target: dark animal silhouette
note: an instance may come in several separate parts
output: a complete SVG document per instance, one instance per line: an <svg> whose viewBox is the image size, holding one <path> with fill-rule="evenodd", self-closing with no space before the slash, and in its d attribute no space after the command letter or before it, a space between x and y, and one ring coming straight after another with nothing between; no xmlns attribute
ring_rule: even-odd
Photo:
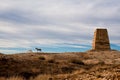
<svg viewBox="0 0 120 80"><path fill-rule="evenodd" d="M43 50L40 48L34 48L38 51L37 52L39 51L40 52Z"/></svg>

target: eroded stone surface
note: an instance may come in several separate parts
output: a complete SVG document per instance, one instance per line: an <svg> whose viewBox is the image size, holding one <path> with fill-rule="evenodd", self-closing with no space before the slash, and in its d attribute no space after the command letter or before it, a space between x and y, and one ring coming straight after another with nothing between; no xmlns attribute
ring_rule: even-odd
<svg viewBox="0 0 120 80"><path fill-rule="evenodd" d="M94 33L94 37L92 46L92 50L111 50L110 45L109 38L108 34L107 29L96 29L96 31Z"/></svg>

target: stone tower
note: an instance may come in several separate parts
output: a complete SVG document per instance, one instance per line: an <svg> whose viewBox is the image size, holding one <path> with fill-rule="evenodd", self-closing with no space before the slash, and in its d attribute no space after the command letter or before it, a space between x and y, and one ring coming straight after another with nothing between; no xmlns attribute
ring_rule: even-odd
<svg viewBox="0 0 120 80"><path fill-rule="evenodd" d="M107 29L96 29L96 31L94 33L94 37L92 46L92 50L111 50L109 41L109 37L108 34Z"/></svg>

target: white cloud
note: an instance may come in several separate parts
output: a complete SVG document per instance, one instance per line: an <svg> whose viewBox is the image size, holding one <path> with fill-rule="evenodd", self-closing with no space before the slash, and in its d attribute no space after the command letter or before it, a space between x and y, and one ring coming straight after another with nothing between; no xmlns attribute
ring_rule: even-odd
<svg viewBox="0 0 120 80"><path fill-rule="evenodd" d="M119 33L120 27L119 29L120 23L120 13L119 15L120 10L119 1L117 0L116 1L112 0L92 0L94 1L88 0L18 0L0 0L0 42L2 43L0 46L3 47L24 47L22 46L27 47L38 45L45 45L49 44L50 45L54 44L54 46L58 44L70 43L81 44L86 44L91 45L94 31L97 28L107 28L109 32L111 43L115 44L119 43Z"/></svg>
<svg viewBox="0 0 120 80"><path fill-rule="evenodd" d="M18 30L13 24L6 22L0 21L0 32L11 33L16 33ZM14 26L14 27L13 28L13 26Z"/></svg>
<svg viewBox="0 0 120 80"><path fill-rule="evenodd" d="M0 43L0 47L5 48L29 48L29 47L31 43L32 42L30 42L26 40L19 40L15 39L17 40L12 40L0 39L1 45Z"/></svg>

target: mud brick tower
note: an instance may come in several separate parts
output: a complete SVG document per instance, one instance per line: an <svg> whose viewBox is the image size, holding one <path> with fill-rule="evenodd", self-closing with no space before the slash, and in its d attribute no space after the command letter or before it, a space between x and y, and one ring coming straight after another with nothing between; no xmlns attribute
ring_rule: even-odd
<svg viewBox="0 0 120 80"><path fill-rule="evenodd" d="M92 46L92 50L111 50L110 45L109 38L108 34L107 29L96 29L96 31L94 33L94 37Z"/></svg>

